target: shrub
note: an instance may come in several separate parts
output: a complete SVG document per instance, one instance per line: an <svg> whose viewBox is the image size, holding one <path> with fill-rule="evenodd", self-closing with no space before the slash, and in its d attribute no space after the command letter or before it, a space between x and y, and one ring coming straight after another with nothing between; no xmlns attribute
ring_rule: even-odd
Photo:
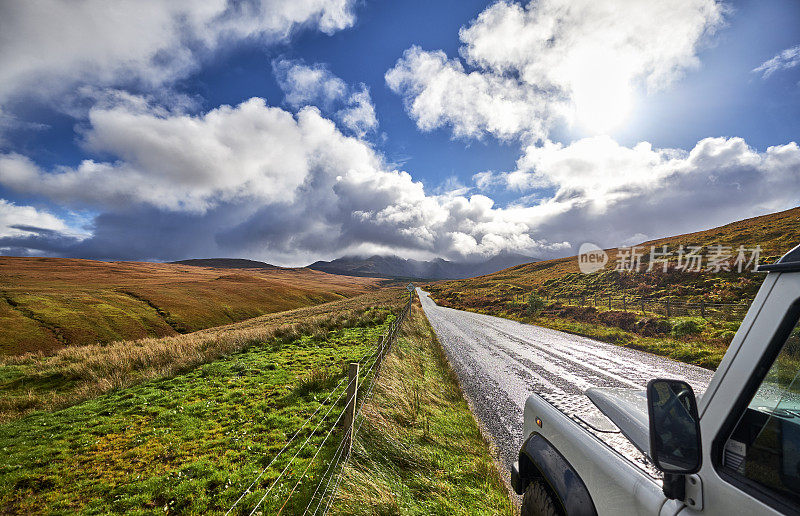
<svg viewBox="0 0 800 516"><path fill-rule="evenodd" d="M294 389L295 394L302 397L307 396L312 393L330 389L336 384L337 376L334 372L327 368L314 368L310 373L300 380L300 382Z"/></svg>
<svg viewBox="0 0 800 516"><path fill-rule="evenodd" d="M592 307L583 307L566 305L565 306L558 303L552 306L555 310L555 314L559 317L566 318L581 322L597 323L598 319L598 312L596 308Z"/></svg>
<svg viewBox="0 0 800 516"><path fill-rule="evenodd" d="M698 334L702 332L705 328L706 323L704 319L695 317L687 317L685 318L679 318L672 323L671 334L675 337L682 337L687 335Z"/></svg>
<svg viewBox="0 0 800 516"><path fill-rule="evenodd" d="M617 327L626 330L632 330L637 320L637 316L630 312L615 310L611 310L599 313L599 318L604 324Z"/></svg>
<svg viewBox="0 0 800 516"><path fill-rule="evenodd" d="M635 322L635 331L645 336L654 336L667 334L671 332L672 327L668 319L657 317L644 317Z"/></svg>
<svg viewBox="0 0 800 516"><path fill-rule="evenodd" d="M541 298L535 294L531 294L528 299L528 303L527 310L529 314L535 315L539 315L545 306L545 301Z"/></svg>
<svg viewBox="0 0 800 516"><path fill-rule="evenodd" d="M734 336L735 336L736 332L729 330L725 330L720 333L718 337L719 339L728 344L732 341Z"/></svg>

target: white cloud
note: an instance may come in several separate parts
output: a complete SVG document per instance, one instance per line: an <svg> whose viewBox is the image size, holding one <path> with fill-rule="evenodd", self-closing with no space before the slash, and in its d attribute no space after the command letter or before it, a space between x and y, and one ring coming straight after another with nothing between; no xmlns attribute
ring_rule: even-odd
<svg viewBox="0 0 800 516"><path fill-rule="evenodd" d="M722 21L723 10L720 4L712 0L667 0L656 2L605 0L540 0L523 7L517 3L499 2L489 7L469 26L460 30L460 38L464 44L460 52L470 64L501 73L518 72L522 82L542 88L554 88L573 94L591 80L599 90L607 78L630 86L635 79L643 79L649 88L658 89L678 78L683 70L700 65L695 53L703 35L717 28Z"/></svg>
<svg viewBox="0 0 800 516"><path fill-rule="evenodd" d="M467 71L458 59L450 59L441 51L428 52L412 46L386 75L387 84L404 98L408 112L422 130L427 131L450 124L456 137L478 137L486 133L502 138L520 136L545 138L554 121L572 116L569 105L578 121L601 133L621 121L631 106L636 88L642 83L650 90L660 89L677 79L687 69L696 68L699 64L696 53L704 37L722 24L724 8L713 0L669 0L655 2L603 0L539 0L523 6L503 0L491 5L458 34L463 44L459 53L473 70Z"/></svg>
<svg viewBox="0 0 800 516"><path fill-rule="evenodd" d="M515 170L507 173L487 171L473 175L476 187L484 192L501 185L525 195L504 208L486 208L482 213L493 213L492 230L482 242L491 241L499 224L510 229L505 241L513 234L555 242L592 240L613 246L646 233L655 236L695 230L800 204L800 195L793 186L800 171L800 153L795 142L757 152L739 138L706 138L690 150L653 148L647 141L628 148L603 135L565 144L551 142L548 135L557 123L578 121L599 135L621 120L639 90L655 91L666 87L699 64L697 54L707 37L723 24L727 8L713 0L670 0L662 2L575 0L537 0L524 5L503 0L490 6L460 32L460 58L450 58L442 51L426 51L416 46L409 48L385 77L388 86L403 97L407 112L423 132L449 126L455 138L480 138L486 134L502 139L519 138L524 150ZM470 230L456 240L466 248L479 225L470 217Z"/></svg>
<svg viewBox="0 0 800 516"><path fill-rule="evenodd" d="M523 223L507 219L505 211L494 207L491 200L483 196L464 197L464 189L431 196L408 173L392 169L368 143L343 133L314 107L304 107L295 115L256 98L235 106L223 106L198 116L170 112L127 98L117 106L91 110L84 145L90 151L115 158L111 161L88 160L75 167L58 167L45 171L21 154L0 154L0 185L27 194L46 196L62 205L99 210L92 238L70 246L68 253L110 257L169 258L196 248L211 254L223 252L290 260L314 253L339 253L366 246L433 255L490 255L505 249L533 253L549 250L553 244L532 238ZM42 248L44 236L34 243Z"/></svg>
<svg viewBox="0 0 800 516"><path fill-rule="evenodd" d="M0 107L0 131L8 129L39 130L46 129L48 126L44 124L31 122L23 121L12 115L5 113Z"/></svg>
<svg viewBox="0 0 800 516"><path fill-rule="evenodd" d="M328 34L351 26L354 22L353 0L267 0L240 2L213 0L198 2L191 0L124 0L111 3L104 0L85 0L78 2L65 2L58 0L42 0L27 2L3 2L0 8L0 103L13 96L31 94L52 95L70 91L75 84L106 86L135 83L151 88L173 82L196 69L200 60L227 42L255 39L267 43L285 40L299 27L310 26Z"/></svg>
<svg viewBox="0 0 800 516"><path fill-rule="evenodd" d="M487 133L502 139L513 138L523 133L538 137L545 137L549 109L553 109L554 102L534 90L521 87L515 79L487 73L475 72L467 73L457 59L450 59L441 51L429 52L415 46L405 51L403 56L385 76L388 86L403 97L409 114L423 131L429 131L446 126L450 126L456 138L478 138Z"/></svg>
<svg viewBox="0 0 800 516"><path fill-rule="evenodd" d="M279 85L284 92L286 103L294 108L312 105L318 107L327 113L335 115L342 125L361 139L369 132L377 128L378 123L369 90L363 83L356 89L349 87L345 82L328 70L327 66L320 64L307 65L299 60L278 59L273 62L273 70Z"/></svg>
<svg viewBox="0 0 800 516"><path fill-rule="evenodd" d="M764 62L751 72L762 73L762 78L766 79L774 73L781 70L790 69L800 65L800 45L783 50L770 59Z"/></svg>
<svg viewBox="0 0 800 516"><path fill-rule="evenodd" d="M476 186L480 190L487 190L493 186L503 182L503 179L498 178L498 175L491 171L483 171L473 175L472 179Z"/></svg>
<svg viewBox="0 0 800 516"><path fill-rule="evenodd" d="M353 92L348 99L348 106L338 111L336 115L343 125L356 135L361 138L365 137L368 132L375 130L378 126L378 122L375 111L368 88L363 84L361 84L361 89Z"/></svg>
<svg viewBox="0 0 800 516"><path fill-rule="evenodd" d="M299 61L292 61L283 59L273 61L273 70L279 85L284 92L286 103L295 108L310 105L318 105L322 107L329 108L336 102L340 101L347 93L347 86L344 81L332 74L324 65L316 64L309 66Z"/></svg>
<svg viewBox="0 0 800 516"><path fill-rule="evenodd" d="M682 152L674 149L654 150L648 142L642 142L632 148L623 147L606 135L578 140L567 146L549 141L541 146L530 145L517 163L517 170L507 175L506 180L511 188L519 190L549 186L559 187L556 195L579 195L584 199L602 202L610 202L633 187L646 187L674 173L675 158Z"/></svg>
<svg viewBox="0 0 800 516"><path fill-rule="evenodd" d="M771 147L762 153L751 148L741 138L706 138L689 151L654 148L646 142L628 149L607 137L588 138L566 145L551 143L527 147L514 172L477 177L490 186L501 180L539 201L534 206L518 203L500 208L486 195L473 195L454 182L432 194L406 172L391 167L369 143L344 133L315 107L304 107L294 114L255 98L236 106L223 106L198 116L169 112L132 99L91 111L84 144L89 150L114 159L44 170L20 154L0 154L0 184L7 188L52 199L66 207L91 209L97 212L89 238L54 238L67 230L54 219L22 224L52 230L0 236L0 247L31 248L54 254L121 259L171 259L189 256L240 255L293 265L352 252L393 252L419 257L443 256L451 258L488 256L504 250L545 257L567 254L571 244L590 241L613 246L641 234L659 236L700 229L800 204L796 183L800 166L800 149L796 143ZM25 220L47 216L30 211Z"/></svg>
<svg viewBox="0 0 800 516"><path fill-rule="evenodd" d="M410 47L384 77L389 87L402 96L408 113L424 132L448 126L456 138L518 139L524 148L515 170L507 173L483 171L472 178L482 192L502 184L525 196L504 207L452 180L432 191L388 162L364 137L379 126L368 87L347 84L324 65L277 59L272 65L291 112L257 98L200 113L197 100L158 87L190 74L207 55L229 42L255 38L267 43L287 39L296 28L308 25L328 34L353 24L352 0L321 0L230 2L155 1L109 4L96 0L68 5L46 0L4 4L0 9L0 103L20 94L78 91L80 116L88 117L81 144L94 157L75 166L43 168L19 153L0 154L0 182L5 188L96 212L90 235L78 234L61 219L38 208L0 201L0 249L37 249L54 254L108 258L183 258L187 256L241 255L294 265L351 252L395 252L415 256L478 257L509 250L544 257L566 254L570 245L589 240L606 245L703 228L800 204L796 183L800 167L800 150L795 142L756 152L740 138L706 138L689 151L655 148L645 141L629 149L602 135L562 145L548 140L553 125L573 115L608 124L628 107L635 89L661 89L698 65L697 52L705 36L721 25L725 9L712 0L666 0L662 2L535 0L525 6L504 1L493 4L460 32L460 57L449 57L443 52ZM755 69L767 75L796 63L792 48ZM116 86L143 85L146 95L134 95Z"/></svg>
<svg viewBox="0 0 800 516"><path fill-rule="evenodd" d="M756 151L740 138L705 138L689 152L676 149L654 149L647 141L628 149L607 137L595 137L578 141L566 146L550 143L542 147L530 146L519 160L518 169L504 176L509 186L526 192L545 187L553 188L556 192L536 206L521 209L528 213L530 223L553 239L596 241L609 246L628 241L638 233L644 232L652 237L694 231L749 217L800 205L800 194L796 187L800 166L800 147L794 142L769 148L763 152Z"/></svg>
<svg viewBox="0 0 800 516"><path fill-rule="evenodd" d="M24 236L32 233L37 229L41 229L62 232L70 232L72 231L64 221L51 214L31 206L21 206L4 199L0 199L0 238L7 237L15 237Z"/></svg>
<svg viewBox="0 0 800 516"><path fill-rule="evenodd" d="M317 131L324 123L312 108L300 112L296 119L288 112L266 106L262 99L252 99L234 107L222 106L201 116L168 115L159 110L134 109L126 104L110 109L93 109L88 117L92 128L87 132L85 146L92 151L111 154L121 159L114 162L84 161L75 168L61 167L49 172L41 171L27 158L13 154L0 157L0 181L18 191L42 194L64 202L76 201L108 207L136 204L147 204L166 210L202 212L223 202L239 199L292 202L295 189L303 183L314 165L314 151L319 144Z"/></svg>

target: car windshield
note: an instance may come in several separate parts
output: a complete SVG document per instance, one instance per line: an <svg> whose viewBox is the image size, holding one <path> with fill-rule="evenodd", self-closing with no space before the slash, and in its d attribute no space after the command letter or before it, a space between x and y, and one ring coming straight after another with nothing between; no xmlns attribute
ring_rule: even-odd
<svg viewBox="0 0 800 516"><path fill-rule="evenodd" d="M796 497L800 490L800 325L795 325L782 349L750 403L747 413L743 416L726 447L726 465L749 479L786 495Z"/></svg>

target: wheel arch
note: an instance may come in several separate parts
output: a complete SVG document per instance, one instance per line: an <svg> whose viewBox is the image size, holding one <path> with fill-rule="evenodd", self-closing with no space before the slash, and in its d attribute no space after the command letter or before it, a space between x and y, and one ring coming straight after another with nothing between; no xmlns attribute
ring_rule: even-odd
<svg viewBox="0 0 800 516"><path fill-rule="evenodd" d="M518 462L512 472L512 485L517 494L523 494L531 481L541 478L548 485L564 512L568 516L597 516L597 512L590 494L585 484L576 471L569 463L547 439L540 434L534 433L527 438L520 451Z"/></svg>

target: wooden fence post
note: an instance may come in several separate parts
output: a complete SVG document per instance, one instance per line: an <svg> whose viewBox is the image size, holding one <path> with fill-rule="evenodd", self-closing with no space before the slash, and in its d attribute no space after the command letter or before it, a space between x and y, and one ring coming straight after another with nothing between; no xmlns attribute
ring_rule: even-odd
<svg viewBox="0 0 800 516"><path fill-rule="evenodd" d="M610 293L608 296L608 309L610 310L612 307L612 297Z"/></svg>
<svg viewBox="0 0 800 516"><path fill-rule="evenodd" d="M702 299L700 302L700 314L702 318L705 318L705 309L704 302Z"/></svg>
<svg viewBox="0 0 800 516"><path fill-rule="evenodd" d="M643 298L640 299L641 306L641 310L643 315L645 315L645 303Z"/></svg>
<svg viewBox="0 0 800 516"><path fill-rule="evenodd" d="M345 438L346 439L344 452L348 457L352 449L352 445L356 410L356 403L358 384L359 362L350 362L348 370L348 379L347 400L345 422L344 428L346 433Z"/></svg>
<svg viewBox="0 0 800 516"><path fill-rule="evenodd" d="M670 299L668 297L666 300L666 315L668 318L671 317L670 303Z"/></svg>
<svg viewBox="0 0 800 516"><path fill-rule="evenodd" d="M598 305L597 298L597 292L595 292L594 295L594 303L595 309Z"/></svg>

